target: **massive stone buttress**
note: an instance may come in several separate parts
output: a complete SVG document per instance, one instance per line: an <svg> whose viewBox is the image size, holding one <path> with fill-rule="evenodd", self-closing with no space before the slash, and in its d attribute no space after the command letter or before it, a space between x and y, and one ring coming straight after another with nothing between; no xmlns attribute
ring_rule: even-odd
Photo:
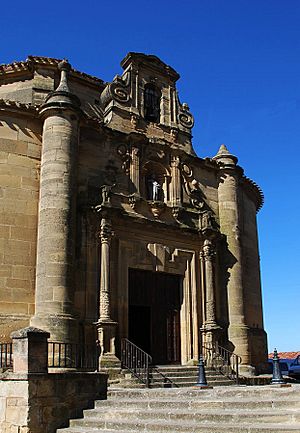
<svg viewBox="0 0 300 433"><path fill-rule="evenodd" d="M245 297L243 279L243 253L241 237L241 212L239 198L239 182L243 172L241 168L237 166L237 158L229 153L226 147L222 145L218 153L214 158L219 165L219 181L218 190L219 212L220 230L226 237L228 248L228 255L227 259L229 276L227 288L228 312L229 323L228 332L228 339L233 346L234 352L241 356L241 371L253 373L254 369L251 365L251 351L249 341L249 329L246 323L245 316Z"/></svg>
<svg viewBox="0 0 300 433"><path fill-rule="evenodd" d="M77 326L73 307L74 285L74 266L76 211L77 148L78 148L80 105L78 98L70 93L67 82L67 75L71 66L64 60L59 66L61 73L61 81L56 91L49 94L40 110L40 114L44 120L42 140L42 150L38 228L36 277L35 314L30 321L32 325L50 332L52 340L68 342L77 340Z"/></svg>

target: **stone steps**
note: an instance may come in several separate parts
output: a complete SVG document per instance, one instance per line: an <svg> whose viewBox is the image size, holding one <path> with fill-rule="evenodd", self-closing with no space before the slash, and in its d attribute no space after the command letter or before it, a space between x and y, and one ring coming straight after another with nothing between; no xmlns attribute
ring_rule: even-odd
<svg viewBox="0 0 300 433"><path fill-rule="evenodd" d="M233 409L231 408L241 409L244 411L251 411L257 409L277 409L286 408L287 403L285 400L267 399L263 401L256 399L250 399L245 401L244 399L238 400L232 398L228 398L224 402L216 399L208 400L180 400L180 408L185 409L191 409L191 410L199 408L206 409ZM178 400L160 398L159 399L144 400L132 397L130 399L122 398L118 398L119 406L123 408L126 407L145 409L158 409L162 407L166 407L169 409L174 409L178 408ZM112 398L104 401L102 400L95 402L95 407L115 407L115 399ZM289 399L289 409L298 409L300 414L300 399Z"/></svg>
<svg viewBox="0 0 300 433"><path fill-rule="evenodd" d="M157 366L150 374L150 388L157 388L161 387L165 388L173 386L169 381L164 379L164 376L170 379L176 387L193 387L197 382L198 370L198 366ZM109 381L109 386L112 388L116 387L131 388L138 388L144 386L138 382L136 378L125 370L122 371L123 376L113 380ZM208 386L225 386L234 384L234 382L215 370L210 369L206 369L206 375Z"/></svg>
<svg viewBox="0 0 300 433"><path fill-rule="evenodd" d="M84 418L71 420L69 428L59 429L57 433L128 433L143 432L210 433L300 433L300 385L294 385L290 387L270 386L239 386L219 387L203 390L198 388L140 389L124 389L108 390L108 400L100 400L95 402L95 408L84 411Z"/></svg>

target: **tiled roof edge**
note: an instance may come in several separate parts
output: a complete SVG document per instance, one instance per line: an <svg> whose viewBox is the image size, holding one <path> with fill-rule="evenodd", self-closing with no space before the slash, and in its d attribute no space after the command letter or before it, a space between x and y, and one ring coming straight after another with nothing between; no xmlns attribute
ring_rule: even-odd
<svg viewBox="0 0 300 433"><path fill-rule="evenodd" d="M15 72L30 71L34 71L34 65L57 66L63 59L49 58L51 57L33 56L31 55L24 61L13 62L9 64L0 64L0 75L12 74ZM104 81L99 78L85 73L72 68L71 73L73 75L88 81L96 85L105 85Z"/></svg>

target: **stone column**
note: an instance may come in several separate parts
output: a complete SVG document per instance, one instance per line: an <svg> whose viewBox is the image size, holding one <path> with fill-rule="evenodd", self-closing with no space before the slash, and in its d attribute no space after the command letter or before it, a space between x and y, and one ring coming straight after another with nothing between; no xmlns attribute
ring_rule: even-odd
<svg viewBox="0 0 300 433"><path fill-rule="evenodd" d="M235 353L242 357L242 370L252 373L254 370L251 365L248 331L245 321L245 315L243 285L242 258L242 248L240 236L241 225L239 207L239 180L242 174L242 169L237 166L237 158L229 153L226 147L222 145L218 153L214 158L220 166L219 173L219 184L218 189L219 211L220 227L222 234L226 235L228 247L228 256L230 264L228 271L230 274L227 287L228 293L229 327L228 332L229 341L233 344Z"/></svg>
<svg viewBox="0 0 300 433"><path fill-rule="evenodd" d="M101 351L99 363L101 368L102 367L120 366L120 362L115 354L115 339L117 322L113 321L111 317L110 269L110 251L111 239L113 234L111 220L104 216L101 221L100 235L101 255L100 281L99 304L99 320L96 324L98 335L98 340L100 345Z"/></svg>
<svg viewBox="0 0 300 433"><path fill-rule="evenodd" d="M215 257L215 248L211 240L206 239L204 242L202 255L204 276L205 294L205 318L203 326L201 330L203 334L204 352L207 362L209 365L212 354L212 350L215 344L218 340L218 338L221 328L217 323L216 314L215 284L215 269L214 265Z"/></svg>
<svg viewBox="0 0 300 433"><path fill-rule="evenodd" d="M205 327L217 327L216 318L215 292L214 269L214 265L215 251L212 243L209 239L204 241L203 251L205 272L205 316Z"/></svg>
<svg viewBox="0 0 300 433"><path fill-rule="evenodd" d="M50 332L52 340L67 342L77 341L77 324L73 307L74 285L74 259L76 227L76 207L77 155L80 112L79 108L80 102L77 97L69 92L67 81L67 76L71 66L65 61L59 65L61 72L61 81L59 87L53 92L49 94L41 108L40 113L44 120L42 143L42 149L38 227L35 302L35 314L31 320L32 325Z"/></svg>
<svg viewBox="0 0 300 433"><path fill-rule="evenodd" d="M180 165L180 160L179 156L175 155L171 155L171 196L172 206L175 207L181 207L182 203L181 202L181 186Z"/></svg>
<svg viewBox="0 0 300 433"><path fill-rule="evenodd" d="M100 298L99 313L100 321L111 321L110 289L110 246L112 234L112 228L110 220L106 218L102 218L101 223L100 239L101 245L101 259L100 292Z"/></svg>

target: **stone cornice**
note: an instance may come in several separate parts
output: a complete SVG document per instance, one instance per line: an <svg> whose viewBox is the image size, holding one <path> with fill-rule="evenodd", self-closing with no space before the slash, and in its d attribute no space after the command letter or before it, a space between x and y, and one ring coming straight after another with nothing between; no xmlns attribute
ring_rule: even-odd
<svg viewBox="0 0 300 433"><path fill-rule="evenodd" d="M40 106L32 104L27 103L23 103L16 101L5 99L0 99L0 111L12 112L33 117L39 117ZM99 128L99 126L103 126L103 121L97 117L89 115L87 112L83 111L83 115L82 122L94 127Z"/></svg>
<svg viewBox="0 0 300 433"><path fill-rule="evenodd" d="M254 199L256 204L257 212L261 209L264 203L264 195L261 189L254 181L247 177L248 176L243 175L240 181L240 183L244 186L245 186L246 191L249 192Z"/></svg>
<svg viewBox="0 0 300 433"><path fill-rule="evenodd" d="M31 104L27 103L23 103L16 101L4 99L0 99L0 110L3 111L17 112L25 114L31 114L37 115L38 113L38 106Z"/></svg>

